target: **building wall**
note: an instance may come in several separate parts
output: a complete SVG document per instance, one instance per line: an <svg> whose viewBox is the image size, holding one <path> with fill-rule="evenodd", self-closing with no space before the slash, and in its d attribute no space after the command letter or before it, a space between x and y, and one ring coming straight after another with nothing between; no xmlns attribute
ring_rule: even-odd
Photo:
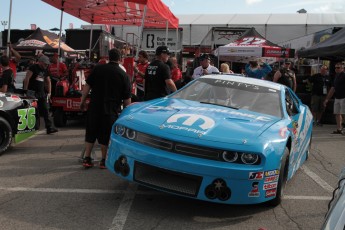
<svg viewBox="0 0 345 230"><path fill-rule="evenodd" d="M179 27L183 29L183 46L198 46L213 27L246 27L250 28L253 27L263 36L272 42L277 44L286 41L300 37L333 27L345 27L345 14L300 14L296 13L294 14L221 14L223 15L210 14L176 15L179 19ZM132 44L133 39L137 44L139 36L139 27L135 26L114 26L115 30L115 35L127 41Z"/></svg>

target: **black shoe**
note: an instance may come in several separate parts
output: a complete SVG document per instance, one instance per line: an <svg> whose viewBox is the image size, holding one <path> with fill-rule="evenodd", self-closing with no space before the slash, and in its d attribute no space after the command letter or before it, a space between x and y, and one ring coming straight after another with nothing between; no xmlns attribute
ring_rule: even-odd
<svg viewBox="0 0 345 230"><path fill-rule="evenodd" d="M49 134L55 133L58 132L58 129L54 128L47 128L47 129L46 133Z"/></svg>
<svg viewBox="0 0 345 230"><path fill-rule="evenodd" d="M83 160L83 164L84 168L88 169L89 168L93 167L94 164L93 163L91 157L85 157Z"/></svg>

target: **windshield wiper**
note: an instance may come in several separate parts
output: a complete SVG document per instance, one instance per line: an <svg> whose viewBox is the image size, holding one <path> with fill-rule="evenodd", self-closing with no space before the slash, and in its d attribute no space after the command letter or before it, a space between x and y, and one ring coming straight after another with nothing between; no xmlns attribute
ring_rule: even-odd
<svg viewBox="0 0 345 230"><path fill-rule="evenodd" d="M239 108L233 106L223 105L215 103L210 102L200 101L200 103L204 104L208 104L220 106L233 109L238 110Z"/></svg>

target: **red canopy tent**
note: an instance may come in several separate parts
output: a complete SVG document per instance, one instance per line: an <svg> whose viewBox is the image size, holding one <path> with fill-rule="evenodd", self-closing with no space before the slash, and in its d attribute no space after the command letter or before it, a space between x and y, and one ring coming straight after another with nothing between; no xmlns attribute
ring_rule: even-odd
<svg viewBox="0 0 345 230"><path fill-rule="evenodd" d="M174 28L178 29L179 20L172 13L166 5L159 0L86 0L41 0L44 2L61 10L60 31L60 35L61 37L62 23L62 18L63 12L67 13L87 22L91 23L91 25L96 24L121 25L136 25L141 27L141 30L138 41L141 41L141 35L144 27L169 28ZM90 51L91 47L92 33L90 33ZM168 31L167 29L166 36L167 38ZM89 59L91 53L89 51ZM136 55L138 55L137 51Z"/></svg>
<svg viewBox="0 0 345 230"><path fill-rule="evenodd" d="M145 19L144 21L145 27L151 27L164 28L168 25L169 28L178 28L179 20L172 13L166 5L160 0L86 0L41 0L44 2L57 8L62 10L67 13L87 22L94 24L126 25L134 25L141 26L143 17L145 12ZM145 11L146 6L146 13Z"/></svg>
<svg viewBox="0 0 345 230"><path fill-rule="evenodd" d="M226 45L218 47L218 49L214 52L220 61L244 62L247 63L252 58L256 58L260 57L264 59L269 62L273 62L280 58L294 58L294 50L282 47L275 44L269 41L262 36L253 28L252 28L247 31L239 38L235 41Z"/></svg>

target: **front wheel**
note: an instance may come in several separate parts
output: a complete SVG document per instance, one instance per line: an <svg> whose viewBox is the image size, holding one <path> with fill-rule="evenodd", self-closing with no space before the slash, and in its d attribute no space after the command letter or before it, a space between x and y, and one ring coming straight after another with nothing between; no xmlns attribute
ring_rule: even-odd
<svg viewBox="0 0 345 230"><path fill-rule="evenodd" d="M5 119L1 117L0 118L0 155L8 149L12 142L12 129L8 121Z"/></svg>
<svg viewBox="0 0 345 230"><path fill-rule="evenodd" d="M289 158L289 150L286 146L285 148L283 157L281 161L280 171L278 183L277 188L276 197L268 202L268 204L272 206L276 206L280 204L282 200L284 193L285 186L287 181L288 172Z"/></svg>

